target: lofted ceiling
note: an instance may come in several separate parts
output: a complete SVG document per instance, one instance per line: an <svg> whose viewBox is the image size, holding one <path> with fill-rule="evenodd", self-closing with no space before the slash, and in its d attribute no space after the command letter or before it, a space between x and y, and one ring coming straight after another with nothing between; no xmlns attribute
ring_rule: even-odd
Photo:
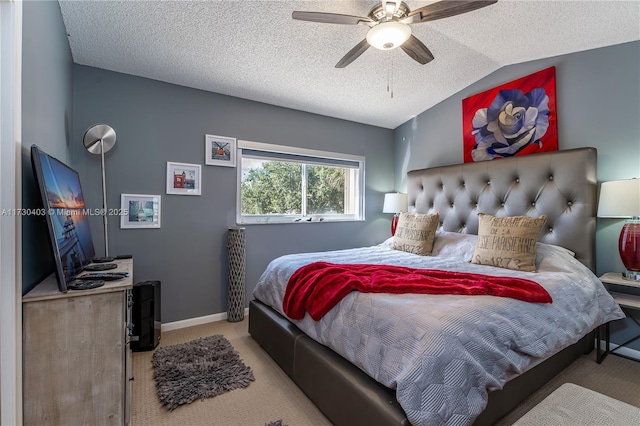
<svg viewBox="0 0 640 426"><path fill-rule="evenodd" d="M365 16L378 1L281 1L277 0L143 1L59 1L73 58L75 63L338 118L393 129L485 76L506 65L633 41L640 40L640 1L555 1L501 0L496 4L458 16L412 25L413 32L433 53L436 59L425 65L415 62L400 49L382 51L371 48L343 70L334 66L348 51L365 38L368 28L362 25L340 25L298 21L291 18L292 11L316 11ZM405 0L412 10L434 2ZM393 88L393 98L387 87Z"/></svg>

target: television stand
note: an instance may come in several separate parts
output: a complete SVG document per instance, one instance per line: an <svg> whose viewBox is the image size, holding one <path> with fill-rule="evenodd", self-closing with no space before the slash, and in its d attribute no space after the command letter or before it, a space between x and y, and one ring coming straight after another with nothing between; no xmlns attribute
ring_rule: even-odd
<svg viewBox="0 0 640 426"><path fill-rule="evenodd" d="M129 276L117 281L108 281L101 287L79 291L59 292L54 273L22 297L23 307L23 419L25 425L115 424L126 425L130 424L131 374L131 355L127 325L131 322L130 310L133 269L133 259L114 260L118 267L113 272L128 272Z"/></svg>

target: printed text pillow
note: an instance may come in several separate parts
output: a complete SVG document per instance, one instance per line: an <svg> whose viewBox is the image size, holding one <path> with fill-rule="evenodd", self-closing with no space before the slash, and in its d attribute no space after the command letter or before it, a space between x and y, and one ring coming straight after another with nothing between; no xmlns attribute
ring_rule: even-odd
<svg viewBox="0 0 640 426"><path fill-rule="evenodd" d="M391 247L394 249L420 255L427 256L431 254L436 230L439 224L439 213L429 214L408 213L402 212L400 216Z"/></svg>
<svg viewBox="0 0 640 426"><path fill-rule="evenodd" d="M479 213L478 237L471 263L486 265L521 271L536 272L535 262L536 258L536 244L539 238L542 227L546 221L546 214L536 218L524 216L500 217Z"/></svg>

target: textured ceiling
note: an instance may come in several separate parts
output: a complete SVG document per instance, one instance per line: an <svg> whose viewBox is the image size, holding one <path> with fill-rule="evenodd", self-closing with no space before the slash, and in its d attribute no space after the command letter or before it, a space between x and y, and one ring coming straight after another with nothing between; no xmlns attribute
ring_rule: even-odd
<svg viewBox="0 0 640 426"><path fill-rule="evenodd" d="M376 1L156 1L59 1L69 40L73 59L76 63L319 114L392 129L503 66L558 55L632 41L640 39L640 1L542 1L502 0L495 4L469 13L440 20L412 25L413 34L426 44L436 59L422 66L398 49L388 52L371 48L345 69L335 69L335 64L366 35L368 27L315 23L292 20L291 11L319 11L365 16ZM407 4L413 10L433 2L407 0ZM393 99L387 89L388 83L393 87Z"/></svg>

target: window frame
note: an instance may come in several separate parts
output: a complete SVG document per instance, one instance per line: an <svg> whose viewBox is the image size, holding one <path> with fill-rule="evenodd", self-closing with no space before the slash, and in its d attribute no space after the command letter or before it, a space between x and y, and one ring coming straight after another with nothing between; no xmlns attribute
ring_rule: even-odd
<svg viewBox="0 0 640 426"><path fill-rule="evenodd" d="M238 162L237 166L236 199L236 225L309 223L365 221L365 157L356 155L317 150L244 140L237 140L237 156ZM259 158L255 155L249 154L243 154L243 150L258 151L264 152L266 158L271 154L281 154L302 157L298 159L281 159L285 162L299 162L305 164L343 167L355 170L358 178L356 189L358 193L356 203L356 214L310 214L304 215L304 211L298 214L242 215L242 158ZM342 161L346 163L357 163L357 167L351 167L337 163L329 164L321 160ZM305 197L307 189L306 184L306 174L303 174L302 203L306 203Z"/></svg>

